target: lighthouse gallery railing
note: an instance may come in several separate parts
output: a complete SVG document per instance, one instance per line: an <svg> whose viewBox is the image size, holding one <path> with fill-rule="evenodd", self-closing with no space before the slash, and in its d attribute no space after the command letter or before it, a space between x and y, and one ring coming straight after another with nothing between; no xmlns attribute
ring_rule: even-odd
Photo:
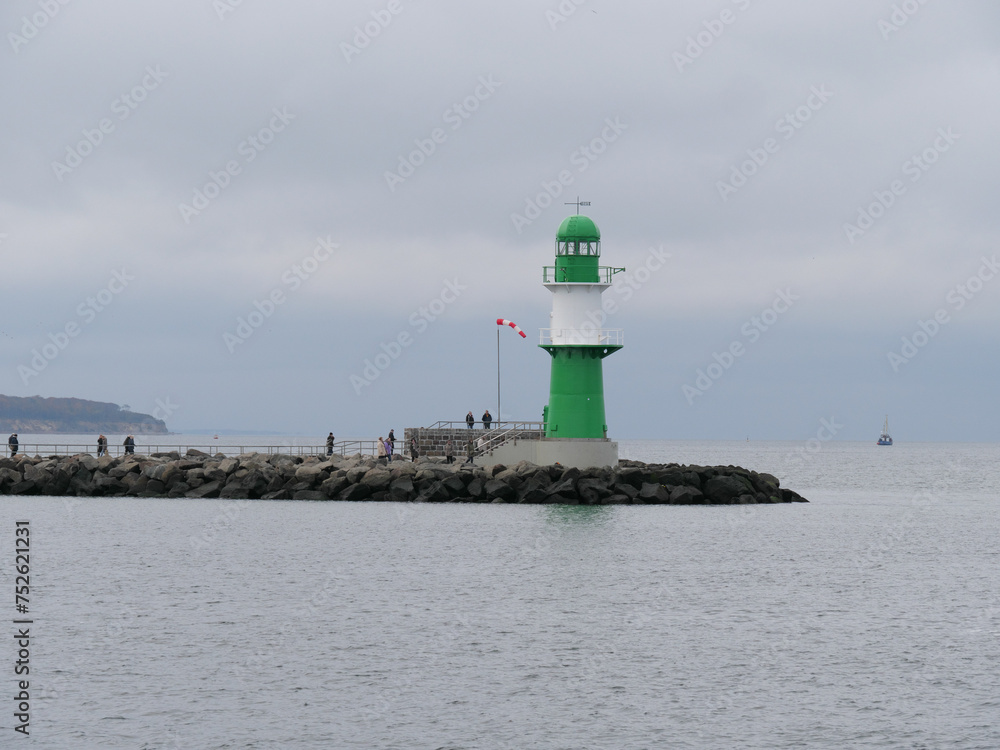
<svg viewBox="0 0 1000 750"><path fill-rule="evenodd" d="M598 280L593 282L570 282L563 278L557 278L556 266L545 266L543 269L543 283L587 283L612 284L612 277L616 274L625 271L625 268L603 267L598 267Z"/></svg>
<svg viewBox="0 0 1000 750"><path fill-rule="evenodd" d="M540 346L559 345L624 346L624 329L594 329L590 330L578 329L540 329Z"/></svg>

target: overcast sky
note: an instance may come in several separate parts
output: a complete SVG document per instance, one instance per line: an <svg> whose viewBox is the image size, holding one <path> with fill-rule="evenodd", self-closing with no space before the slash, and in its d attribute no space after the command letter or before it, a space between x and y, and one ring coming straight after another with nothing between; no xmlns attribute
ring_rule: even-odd
<svg viewBox="0 0 1000 750"><path fill-rule="evenodd" d="M629 269L605 295L616 303L603 327L625 329L625 348L604 361L607 414L612 438L809 439L833 419L835 439L875 440L888 412L896 441L999 440L997 401L999 297L997 181L1000 171L1000 6L987 0L687 1L665 3L598 0L552 2L173 0L169 2L10 0L0 11L0 175L0 393L108 400L165 418L170 429L228 429L364 437L497 409L497 317L514 320L529 338L501 329L503 418L538 420L548 396L549 356L536 345L552 304L540 270L553 262L553 235L579 195L602 232L602 264Z"/></svg>

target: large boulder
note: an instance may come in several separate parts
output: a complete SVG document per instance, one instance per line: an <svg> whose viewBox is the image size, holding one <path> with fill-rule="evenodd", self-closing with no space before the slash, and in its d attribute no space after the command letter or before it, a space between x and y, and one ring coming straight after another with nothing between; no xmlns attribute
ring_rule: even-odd
<svg viewBox="0 0 1000 750"><path fill-rule="evenodd" d="M577 483L577 491L581 498L589 504L599 504L602 499L611 495L612 493L608 486L608 479L601 477L582 477Z"/></svg>
<svg viewBox="0 0 1000 750"><path fill-rule="evenodd" d="M361 484L369 487L372 492L383 491L388 489L392 481L391 473L386 469L382 467L376 467L367 471L361 479Z"/></svg>
<svg viewBox="0 0 1000 750"><path fill-rule="evenodd" d="M214 480L206 483L198 487L193 489L186 493L186 497L193 498L214 498L219 497L222 486L220 481Z"/></svg>
<svg viewBox="0 0 1000 750"><path fill-rule="evenodd" d="M483 477L472 475L472 477L465 489L466 496L472 500L481 500L484 496L485 479Z"/></svg>
<svg viewBox="0 0 1000 750"><path fill-rule="evenodd" d="M219 462L218 469L226 475L232 474L240 465L238 460L234 458L227 458Z"/></svg>
<svg viewBox="0 0 1000 750"><path fill-rule="evenodd" d="M644 483L638 492L638 497L644 504L668 504L670 501L670 493L663 484Z"/></svg>
<svg viewBox="0 0 1000 750"><path fill-rule="evenodd" d="M458 499L468 499L468 494L466 484L459 475L451 474L453 475L445 477L442 481L444 486L452 497Z"/></svg>
<svg viewBox="0 0 1000 750"><path fill-rule="evenodd" d="M321 482L319 489L322 492L329 498L334 498L344 489L349 485L346 473L343 475L337 475L331 476Z"/></svg>
<svg viewBox="0 0 1000 750"><path fill-rule="evenodd" d="M790 502L803 503L808 502L807 500L797 493L789 489L782 488L780 491L781 495L781 502Z"/></svg>
<svg viewBox="0 0 1000 750"><path fill-rule="evenodd" d="M669 502L674 505L705 504L705 497L701 490L695 487L685 486L680 486L674 488L670 495Z"/></svg>
<svg viewBox="0 0 1000 750"><path fill-rule="evenodd" d="M389 492L389 496L391 500L399 502L406 502L411 500L415 494L415 489L411 476L402 476L393 480L390 485Z"/></svg>
<svg viewBox="0 0 1000 750"><path fill-rule="evenodd" d="M630 485L637 490L642 487L644 474L643 470L637 467L622 467L615 472L617 476L616 485L621 485L626 484Z"/></svg>
<svg viewBox="0 0 1000 750"><path fill-rule="evenodd" d="M338 500L343 501L359 501L367 499L371 494L372 491L370 487L364 484L351 484L340 493Z"/></svg>
<svg viewBox="0 0 1000 750"><path fill-rule="evenodd" d="M516 499L517 495L516 490L509 484L494 478L486 482L484 486L485 494L488 500L494 501L499 499L504 502L511 502Z"/></svg>
<svg viewBox="0 0 1000 750"><path fill-rule="evenodd" d="M756 492L749 480L739 475L727 475L719 474L707 480L703 486L704 493L711 504L731 504L742 495L748 494L752 495Z"/></svg>
<svg viewBox="0 0 1000 750"><path fill-rule="evenodd" d="M768 496L779 494L780 482L776 477L767 473L750 472L750 480L756 491L761 492Z"/></svg>

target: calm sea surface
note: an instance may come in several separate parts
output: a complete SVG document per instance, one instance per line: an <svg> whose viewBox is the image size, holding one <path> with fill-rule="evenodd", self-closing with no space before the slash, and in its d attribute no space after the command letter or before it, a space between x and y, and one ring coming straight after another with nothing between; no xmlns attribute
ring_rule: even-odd
<svg viewBox="0 0 1000 750"><path fill-rule="evenodd" d="M0 692L0 747L79 748L498 748L999 748L1000 736L1000 445L964 444L756 443L623 441L622 456L648 461L739 465L770 472L811 500L809 504L731 507L609 507L430 505L139 499L0 498L1 584L5 591L6 689ZM31 521L30 738L14 733L14 541L16 520Z"/></svg>

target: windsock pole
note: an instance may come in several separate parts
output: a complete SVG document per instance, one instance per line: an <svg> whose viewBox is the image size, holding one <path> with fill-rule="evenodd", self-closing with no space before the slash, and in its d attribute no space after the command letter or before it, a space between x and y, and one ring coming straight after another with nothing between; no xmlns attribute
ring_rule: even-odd
<svg viewBox="0 0 1000 750"><path fill-rule="evenodd" d="M498 327L497 332L497 412L495 421L499 424L502 417L501 406L501 388L500 365L500 329ZM523 338L527 337L521 328L511 321L499 317L496 321L498 326L509 326Z"/></svg>

